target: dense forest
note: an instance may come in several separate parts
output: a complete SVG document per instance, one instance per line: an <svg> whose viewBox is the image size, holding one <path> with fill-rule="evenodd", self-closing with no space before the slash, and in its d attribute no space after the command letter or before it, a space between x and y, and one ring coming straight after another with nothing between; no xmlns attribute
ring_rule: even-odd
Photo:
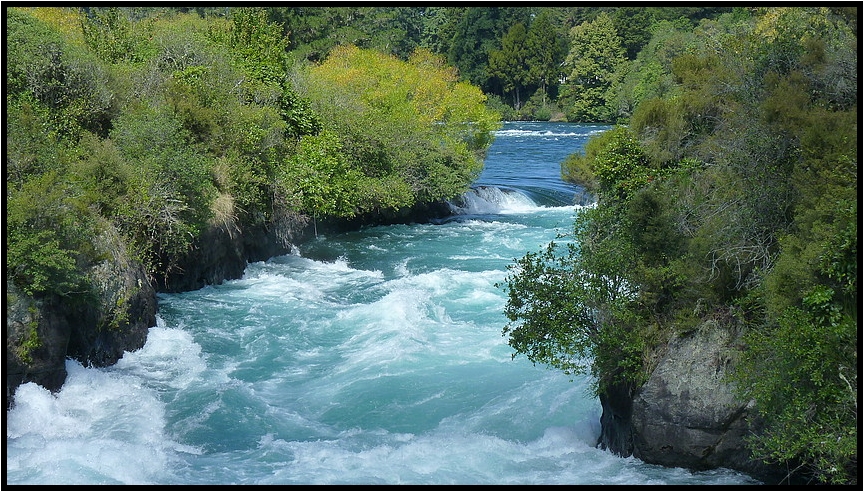
<svg viewBox="0 0 864 492"><path fill-rule="evenodd" d="M578 214L572 237L517 260L507 280L509 325L503 330L517 354L566 371L595 374L598 392L610 383L638 386L651 368L653 351L673 332L685 332L706 321L736 325L744 334L736 383L743 398L752 399L767 422L767 433L752 440L756 458L800 467L822 482L849 483L858 475L858 251L858 7L722 8L662 7L346 7L237 7L6 8L6 280L25 296L77 304L93 303L91 269L108 254L94 238L116 234L159 288L178 268L178 258L196 247L203 231L216 225L235 232L262 226L290 243L292 228L324 219L376 220L419 204L451 198L466 190L479 172L492 134L502 120L527 119L616 124L562 164L562 175L596 195L598 205ZM22 361L40 342L35 332L17 344Z"/></svg>

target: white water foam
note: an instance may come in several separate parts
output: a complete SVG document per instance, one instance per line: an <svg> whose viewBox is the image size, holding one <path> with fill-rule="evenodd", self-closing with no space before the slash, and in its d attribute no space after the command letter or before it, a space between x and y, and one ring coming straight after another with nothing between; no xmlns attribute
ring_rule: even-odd
<svg viewBox="0 0 864 492"><path fill-rule="evenodd" d="M491 186L479 186L470 190L449 204L453 214L464 215L497 214L516 213L534 210L540 207L533 200L517 191Z"/></svg>
<svg viewBox="0 0 864 492"><path fill-rule="evenodd" d="M86 368L71 359L66 361L67 377L61 390L54 394L31 382L17 388L14 405L7 413L7 473L11 484L151 484L164 482L164 474L179 453L200 454L200 449L174 441L166 430L165 404L159 398L159 391L181 390L192 384L206 368L198 347L184 331L166 328L161 318L157 318L158 326L150 328L147 343L139 351L126 353L114 366L107 368Z"/></svg>
<svg viewBox="0 0 864 492"><path fill-rule="evenodd" d="M516 129L500 130L495 132L495 137L579 137L583 137L601 133L607 130L604 128L602 129L591 129L586 131L574 132L558 132L550 130L534 130Z"/></svg>
<svg viewBox="0 0 864 492"><path fill-rule="evenodd" d="M7 472L10 482L22 484L153 484L169 462L169 454L174 445L164 434L164 406L152 391L144 390L126 377L86 368L70 360L67 364L68 376L62 390L56 396L32 382L18 387L15 406L7 412Z"/></svg>

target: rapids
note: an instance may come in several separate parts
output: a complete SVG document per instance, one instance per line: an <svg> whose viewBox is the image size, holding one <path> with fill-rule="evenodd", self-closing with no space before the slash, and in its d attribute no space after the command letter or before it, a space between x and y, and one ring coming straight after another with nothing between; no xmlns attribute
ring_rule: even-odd
<svg viewBox="0 0 864 492"><path fill-rule="evenodd" d="M248 265L243 278L191 292L159 295L159 319L142 350L126 354L115 366L96 370L68 360L69 377L56 396L31 383L19 388L15 407L7 412L6 461L7 484L162 485L458 484L723 485L756 483L747 476L727 470L693 473L683 469L654 466L597 449L600 409L586 376L571 379L557 371L534 366L523 357L514 357L503 336L505 293L500 286L513 259L538 249L569 229L581 207L572 201L579 188L560 181L559 163L605 127L557 123L508 123L497 134L474 190L452 203L454 217L440 223L367 227L358 231L314 238L292 254Z"/></svg>

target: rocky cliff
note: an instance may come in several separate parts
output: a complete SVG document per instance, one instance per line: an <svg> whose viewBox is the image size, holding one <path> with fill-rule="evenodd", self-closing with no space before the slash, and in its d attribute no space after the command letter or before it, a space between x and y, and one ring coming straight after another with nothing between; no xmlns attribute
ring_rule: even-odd
<svg viewBox="0 0 864 492"><path fill-rule="evenodd" d="M104 232L92 241L96 250L102 252L103 259L89 268L87 275L90 280L91 290L88 295L69 298L54 296L33 298L18 290L8 277L6 284L7 315L6 326L6 406L11 405L11 399L18 385L33 381L54 392L61 387L66 377L65 361L69 357L87 365L104 366L113 364L123 356L124 351L141 348L145 343L149 327L155 325L156 302L155 291L148 281L144 267L130 257L123 241L112 227L106 226Z"/></svg>
<svg viewBox="0 0 864 492"><path fill-rule="evenodd" d="M176 292L192 290L241 277L247 264L290 252L292 245L301 243L316 233L354 229L371 224L430 221L448 215L449 209L444 202L418 205L388 214L360 217L353 220L329 221L312 225L300 216L286 216L277 224L244 227L232 220L215 222L199 237L195 247L177 262L179 267L172 275L150 280L143 266L131 258L121 237L111 225L105 225L105 232L93 240L94 248L102 252L105 259L91 267L87 273L93 292L88 299L74 301L57 297L35 299L18 290L8 278L6 284L7 307L6 358L6 407L10 406L16 388L23 383L34 382L52 391L59 391L66 377L65 363L67 358L98 367L113 365L127 351L139 350L145 344L149 327L155 326L156 292Z"/></svg>
<svg viewBox="0 0 864 492"><path fill-rule="evenodd" d="M704 323L695 331L675 336L658 354L658 361L646 383L637 389L621 385L612 388L600 397L602 407L600 447L624 456L633 456L648 463L702 470L721 467L741 471L770 484L788 481L785 470L751 458L745 439L760 430L758 417L751 403L738 398L726 377L733 367L740 334L733 323L721 323L713 320Z"/></svg>

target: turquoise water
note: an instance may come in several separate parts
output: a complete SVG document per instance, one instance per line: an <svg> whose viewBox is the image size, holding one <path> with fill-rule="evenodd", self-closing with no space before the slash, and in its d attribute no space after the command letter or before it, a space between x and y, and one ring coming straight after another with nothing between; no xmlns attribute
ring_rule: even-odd
<svg viewBox="0 0 864 492"><path fill-rule="evenodd" d="M356 232L318 237L291 254L249 265L243 278L191 292L159 296L159 318L143 349L126 355L113 367L93 370L68 360L69 378L57 396L31 383L19 388L16 407L7 412L7 480L9 484L441 484L754 484L747 476L726 470L697 473L651 465L596 449L601 405L588 392L590 381L533 365L523 357L514 358L503 336L505 292L498 287L513 259L540 248L570 227L581 206L571 204L577 189L559 180L559 163L603 127L557 123L509 123L497 133L475 191L456 204L454 217L441 223L369 227Z"/></svg>

